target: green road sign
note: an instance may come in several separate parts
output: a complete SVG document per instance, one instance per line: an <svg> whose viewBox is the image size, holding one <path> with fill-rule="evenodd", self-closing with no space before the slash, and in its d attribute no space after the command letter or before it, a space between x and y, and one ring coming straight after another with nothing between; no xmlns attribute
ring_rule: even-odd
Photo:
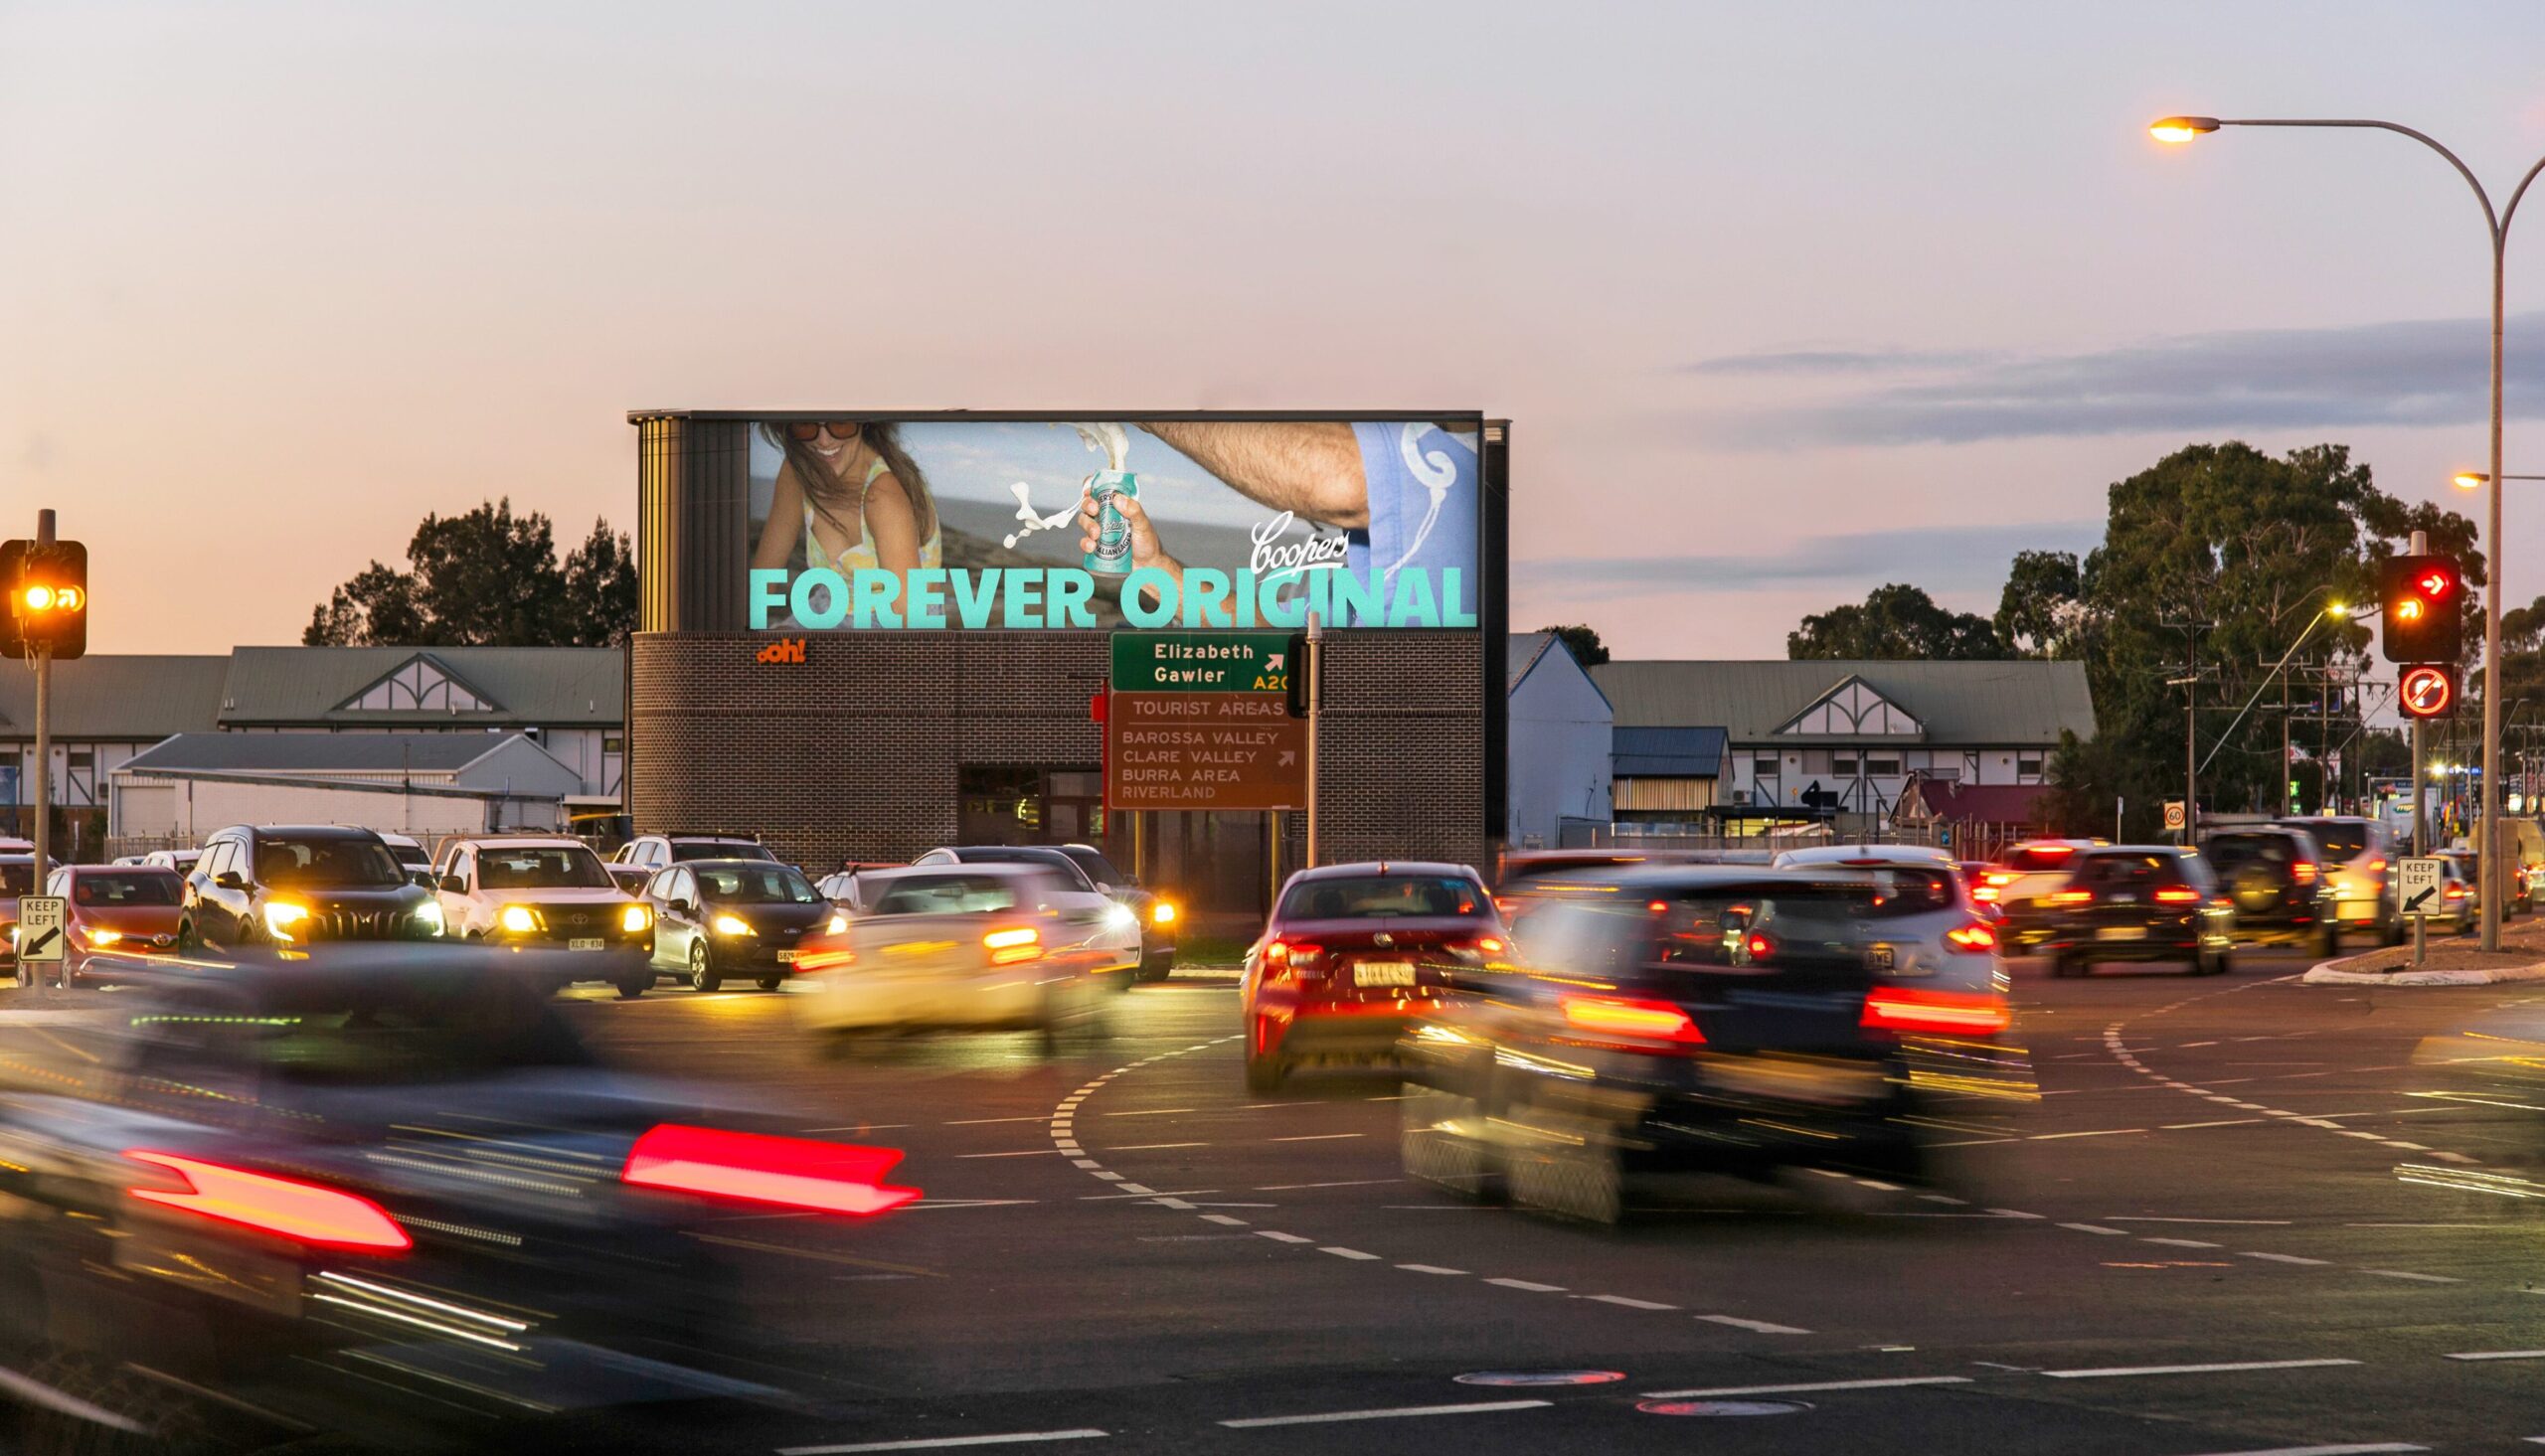
<svg viewBox="0 0 2545 1456"><path fill-rule="evenodd" d="M1117 693L1287 693L1291 635L1273 632L1165 632L1119 631L1112 634L1110 688Z"/></svg>

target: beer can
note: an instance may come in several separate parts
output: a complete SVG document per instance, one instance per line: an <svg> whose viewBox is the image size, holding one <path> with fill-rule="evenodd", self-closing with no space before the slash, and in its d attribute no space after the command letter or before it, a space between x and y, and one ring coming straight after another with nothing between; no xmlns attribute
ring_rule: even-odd
<svg viewBox="0 0 2545 1456"><path fill-rule="evenodd" d="M1096 550L1083 555L1084 568L1098 574L1120 575L1132 570L1131 530L1115 502L1117 496L1137 497L1136 476L1127 471L1105 470L1095 473L1088 490L1099 507Z"/></svg>

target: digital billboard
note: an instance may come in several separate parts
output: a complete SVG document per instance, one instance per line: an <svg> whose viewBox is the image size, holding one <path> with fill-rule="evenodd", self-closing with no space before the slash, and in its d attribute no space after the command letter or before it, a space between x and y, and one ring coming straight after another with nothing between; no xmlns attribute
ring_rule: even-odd
<svg viewBox="0 0 2545 1456"><path fill-rule="evenodd" d="M747 623L756 630L1300 628L1311 614L1336 627L1472 628L1479 624L1480 421L1472 415L1433 419L903 419L855 416L766 418L749 427Z"/></svg>

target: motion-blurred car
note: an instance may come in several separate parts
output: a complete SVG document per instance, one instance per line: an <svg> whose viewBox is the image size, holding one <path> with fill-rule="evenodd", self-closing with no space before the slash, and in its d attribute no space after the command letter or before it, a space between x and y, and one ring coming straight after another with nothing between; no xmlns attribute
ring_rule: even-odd
<svg viewBox="0 0 2545 1456"><path fill-rule="evenodd" d="M1383 862L1332 866L1297 872L1289 878L1263 932L1246 953L1240 989L1247 1089L1258 1094L1275 1090L1294 1067L1307 1064L1385 1064L1393 1061L1406 1025L1451 986L1457 972L1508 956L1510 935L1476 872L1457 864Z"/></svg>
<svg viewBox="0 0 2545 1456"><path fill-rule="evenodd" d="M464 939L567 950L582 957L575 980L608 982L625 998L635 998L654 985L652 911L642 900L618 889L597 856L582 841L566 836L499 836L446 842L434 884L448 934Z"/></svg>
<svg viewBox="0 0 2545 1456"><path fill-rule="evenodd" d="M11 968L21 986L33 985L25 968L20 965L16 954L20 897L35 891L33 857L29 855L0 855L0 964Z"/></svg>
<svg viewBox="0 0 2545 1456"><path fill-rule="evenodd" d="M2007 954L2031 954L2049 934L2053 907L2050 896L2067 887L2078 855L2097 846L2093 839L2030 840L2010 846L1997 856L1993 868L1972 886L1974 895L1984 896L1997 907L2000 932Z"/></svg>
<svg viewBox="0 0 2545 1456"><path fill-rule="evenodd" d="M1063 919L1074 927L1094 927L1130 951L1126 980L1163 981L1173 968L1178 932L1175 914L1155 923L1090 873L1082 859L1057 846L969 846L933 849L913 861L918 866L1021 864L1041 867L1061 881L1063 889L1056 901Z"/></svg>
<svg viewBox="0 0 2545 1456"><path fill-rule="evenodd" d="M1955 864L1943 851L1910 846L1820 846L1779 854L1774 868L1862 883L1870 892L1860 910L1868 964L1882 980L1926 983L1961 992L1994 994L2003 979L1996 930L1989 915L1972 899Z"/></svg>
<svg viewBox="0 0 2545 1456"><path fill-rule="evenodd" d="M1460 968L1453 993L1430 1000L1404 1036L1403 1165L1408 1175L1471 1197L1500 1186L1520 1207L1603 1223L1619 1217L1628 1180L1644 1174L1700 1172L1762 1176L1788 1165L1820 1166L1915 1182L1924 1172L1917 1109L1926 1092L1914 1066L1919 1042L1935 1040L1969 1053L1992 1048L2011 1025L2002 978L1976 990L1882 981L1866 916L1876 890L1861 877L1720 867L1666 867L1621 875L1617 894L1553 903L1534 920L1524 960Z"/></svg>
<svg viewBox="0 0 2545 1456"><path fill-rule="evenodd" d="M1133 910L1142 929L1142 957L1137 979L1145 984L1170 978L1179 952L1182 905L1172 897L1144 888L1136 878L1119 869L1103 852L1090 844L1070 843L1058 847L1100 890Z"/></svg>
<svg viewBox="0 0 2545 1456"><path fill-rule="evenodd" d="M716 992L727 978L750 978L764 991L779 990L795 967L806 935L847 929L847 918L794 868L761 859L687 861L656 872L643 896L653 915L651 970L682 975L694 990Z"/></svg>
<svg viewBox="0 0 2545 1456"><path fill-rule="evenodd" d="M2040 949L2052 959L2055 976L2082 976L2098 964L2181 962L2194 975L2224 974L2232 968L2235 919L2233 908L2201 854L2173 846L2106 846L2079 853L2067 888L2053 892L2052 928Z"/></svg>
<svg viewBox="0 0 2545 1456"><path fill-rule="evenodd" d="M2322 852L2325 877L2334 890L2336 920L2342 933L2366 932L2382 943L2397 943L2404 932L2404 922L2396 913L2395 885L2390 872L2391 842L2386 827L2376 820L2357 816L2325 816L2310 818L2288 818L2277 822L2305 831Z"/></svg>
<svg viewBox="0 0 2545 1456"><path fill-rule="evenodd" d="M806 939L789 984L800 1024L839 1051L864 1034L905 1029L1037 1030L1050 1047L1076 1032L1101 1036L1105 1024L1106 974L1123 965L1119 945L1100 944L1091 926L1066 927L1055 903L1071 887L1039 864L905 867L858 874L845 928Z"/></svg>
<svg viewBox="0 0 2545 1456"><path fill-rule="evenodd" d="M320 1431L360 1449L487 1449L511 1421L553 1433L572 1414L637 1402L767 1397L751 1322L739 1319L730 1253L691 1235L741 1207L802 1214L878 1213L918 1196L880 1181L898 1153L701 1124L701 1092L615 1075L595 1061L522 963L542 957L444 942L256 950L136 980L116 1037L75 1067L86 1085L0 1095L0 1347L9 1350L21 1451L264 1449Z"/></svg>
<svg viewBox="0 0 2545 1456"><path fill-rule="evenodd" d="M66 955L59 968L63 988L112 979L108 973L126 957L163 957L176 954L184 889L182 878L171 870L146 866L63 866L50 874L46 892L66 899Z"/></svg>
<svg viewBox="0 0 2545 1456"><path fill-rule="evenodd" d="M1570 895L1603 892L1601 886L1613 874L1650 863L1675 863L1689 858L1684 852L1579 848L1509 851L1499 859L1492 898L1507 927L1516 935L1527 917L1545 904Z"/></svg>
<svg viewBox="0 0 2545 1456"><path fill-rule="evenodd" d="M2326 958L2338 949L2335 893L2322 868L2322 852L2305 831L2287 825L2257 825L2222 830L2207 836L2200 848L2235 910L2235 938L2239 945L2292 945Z"/></svg>
<svg viewBox="0 0 2545 1456"><path fill-rule="evenodd" d="M344 826L237 826L214 833L189 876L179 933L186 943L234 948L255 944L306 944L317 941L424 939L443 934L442 912L433 892L414 884L374 831Z"/></svg>
<svg viewBox="0 0 2545 1456"><path fill-rule="evenodd" d="M2479 924L2480 883L2478 858L2470 852L2442 852L2437 858L2441 861L2442 881L2436 904L2425 906L2427 929L2436 933L2462 935L2472 933Z"/></svg>

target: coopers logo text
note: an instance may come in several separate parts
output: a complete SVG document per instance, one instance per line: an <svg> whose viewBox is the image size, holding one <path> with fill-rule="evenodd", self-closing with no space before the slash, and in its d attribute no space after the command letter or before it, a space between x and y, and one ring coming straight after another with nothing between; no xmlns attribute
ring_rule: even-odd
<svg viewBox="0 0 2545 1456"><path fill-rule="evenodd" d="M807 662L807 638L795 637L770 642L757 652L756 661L763 665L801 665Z"/></svg>

